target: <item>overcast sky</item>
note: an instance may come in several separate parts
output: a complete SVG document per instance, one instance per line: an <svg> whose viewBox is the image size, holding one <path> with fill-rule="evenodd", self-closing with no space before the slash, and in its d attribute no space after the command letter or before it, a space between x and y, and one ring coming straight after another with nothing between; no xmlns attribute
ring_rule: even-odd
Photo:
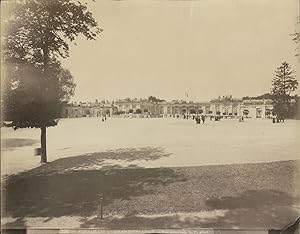
<svg viewBox="0 0 300 234"><path fill-rule="evenodd" d="M299 0L196 0L192 1L184 0L179 1L171 0L126 0L122 1L98 0L88 6L104 32L96 41L87 41L81 38L77 42L77 46L71 46L70 57L62 64L71 71L77 84L76 93L73 100L92 101L96 99L106 99L110 100L128 97L146 97L153 95L168 100L185 98L186 92L191 100L208 100L219 95L231 94L236 97L260 95L269 92L274 71L283 61L288 61L299 74L299 64L294 56L296 47L290 36L297 29L296 20L299 10Z"/></svg>

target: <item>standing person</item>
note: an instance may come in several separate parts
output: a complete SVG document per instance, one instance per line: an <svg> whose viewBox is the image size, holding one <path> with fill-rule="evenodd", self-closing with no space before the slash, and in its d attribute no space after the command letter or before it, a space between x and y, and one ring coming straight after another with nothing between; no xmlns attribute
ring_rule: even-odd
<svg viewBox="0 0 300 234"><path fill-rule="evenodd" d="M106 123L107 118L106 115L104 117Z"/></svg>
<svg viewBox="0 0 300 234"><path fill-rule="evenodd" d="M198 115L196 118L196 124L200 124L200 117Z"/></svg>
<svg viewBox="0 0 300 234"><path fill-rule="evenodd" d="M204 125L205 122L205 115L202 115L201 118Z"/></svg>

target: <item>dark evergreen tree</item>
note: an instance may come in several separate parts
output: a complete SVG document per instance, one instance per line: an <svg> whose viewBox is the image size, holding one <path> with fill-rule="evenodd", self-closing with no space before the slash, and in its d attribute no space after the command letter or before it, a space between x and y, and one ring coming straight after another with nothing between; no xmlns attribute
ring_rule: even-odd
<svg viewBox="0 0 300 234"><path fill-rule="evenodd" d="M295 78L295 71L292 70L291 67L287 62L283 62L277 69L275 72L275 77L273 78L271 91L273 103L273 113L279 117L280 118L284 118L288 117L291 113L289 112L291 111L290 106L292 95L291 97L292 92L296 90L298 86L298 82Z"/></svg>

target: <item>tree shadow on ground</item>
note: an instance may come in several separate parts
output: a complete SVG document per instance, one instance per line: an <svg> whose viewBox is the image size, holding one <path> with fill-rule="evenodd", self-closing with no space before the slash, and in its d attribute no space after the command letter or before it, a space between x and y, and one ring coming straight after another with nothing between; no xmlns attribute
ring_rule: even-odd
<svg viewBox="0 0 300 234"><path fill-rule="evenodd" d="M58 159L49 163L40 166L36 168L25 173L20 174L19 176L31 174L44 174L61 173L65 171L71 170L94 169L99 169L99 167L110 169L112 169L111 165L106 163L107 160L120 160L120 162L124 162L129 163L138 160L152 161L157 160L163 157L167 157L172 154L165 152L163 148L155 147L143 147L141 148L124 148L120 149L101 152L88 153L83 155L76 156ZM120 165L116 165L114 169L119 169L124 168ZM134 167L135 163L131 165Z"/></svg>
<svg viewBox="0 0 300 234"><path fill-rule="evenodd" d="M95 164L103 163L107 159L114 158L114 155L121 157L128 161L139 158L139 154L145 160L154 160L170 154L164 154L161 149L151 148L144 148L140 149L130 149L127 153L124 149L116 153L111 151L61 159L52 162L26 172L8 177L4 182L3 193L3 215L7 217L55 217L79 215L80 216L91 216L98 212L101 197L104 197L104 204L107 205L117 199L122 200L129 200L133 197L144 195L152 192L153 186L159 185L163 186L183 179L171 169L165 168L157 168L149 169L139 168L136 164L131 164L125 168L119 165L105 165L101 170L78 170L84 166L92 166ZM119 212L112 210L108 212ZM121 152L125 155L120 156Z"/></svg>
<svg viewBox="0 0 300 234"><path fill-rule="evenodd" d="M8 138L6 139L2 139L1 142L3 148L1 149L4 150L12 150L16 148L27 146L31 146L40 142L37 140L32 139L28 138Z"/></svg>
<svg viewBox="0 0 300 234"><path fill-rule="evenodd" d="M215 213L215 215L200 215L189 215L183 216L179 214L173 214L155 217L134 215L130 216L125 216L121 218L114 218L100 219L100 217L95 217L91 219L83 219L81 228L97 228L130 229L169 228L250 228L255 229L259 228L266 229L282 229L292 222L299 216L299 212L296 207L298 198L291 196L285 192L264 190L249 190L234 197L213 198L207 200L208 210L221 210L225 212Z"/></svg>
<svg viewBox="0 0 300 234"><path fill-rule="evenodd" d="M299 196L293 196L287 192L275 190L249 190L236 196L229 196L218 198L211 198L206 201L207 206L213 209L224 209L229 211L223 216L211 221L207 220L205 225L209 226L218 224L223 225L242 226L246 228L257 228L261 227L266 228L267 225L270 228L282 228L296 219L299 215ZM274 227L275 222L277 226Z"/></svg>
<svg viewBox="0 0 300 234"><path fill-rule="evenodd" d="M52 218L67 216L79 216L79 222L83 228L111 228L115 229L156 228L192 228L236 228L251 228L280 229L293 221L298 214L299 204L299 189L294 183L299 180L298 162L295 161L234 165L148 169L139 167L132 163L125 168L120 164L112 166L104 163L105 153L100 153L83 156L61 159L19 175L9 177L4 186L4 203L3 210L4 217L11 217L19 219L5 226L19 227L26 224L28 217L41 217L45 225L50 224ZM99 218L100 197L104 197L104 219ZM91 167L97 163L104 166L96 170ZM132 157L128 157L129 162L133 162ZM108 159L112 156L109 152ZM91 155L92 159L88 160Z"/></svg>

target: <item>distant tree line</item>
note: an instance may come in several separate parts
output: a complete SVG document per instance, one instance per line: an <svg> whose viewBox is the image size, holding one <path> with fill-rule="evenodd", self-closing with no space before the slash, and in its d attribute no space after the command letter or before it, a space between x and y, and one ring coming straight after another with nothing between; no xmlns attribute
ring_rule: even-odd
<svg viewBox="0 0 300 234"><path fill-rule="evenodd" d="M160 102L164 102L165 100L157 98L154 96L149 96L148 99L149 102L160 103Z"/></svg>
<svg viewBox="0 0 300 234"><path fill-rule="evenodd" d="M265 94L257 96L246 96L241 99L245 100L260 100L267 99L272 100L272 95L269 93L265 93Z"/></svg>

